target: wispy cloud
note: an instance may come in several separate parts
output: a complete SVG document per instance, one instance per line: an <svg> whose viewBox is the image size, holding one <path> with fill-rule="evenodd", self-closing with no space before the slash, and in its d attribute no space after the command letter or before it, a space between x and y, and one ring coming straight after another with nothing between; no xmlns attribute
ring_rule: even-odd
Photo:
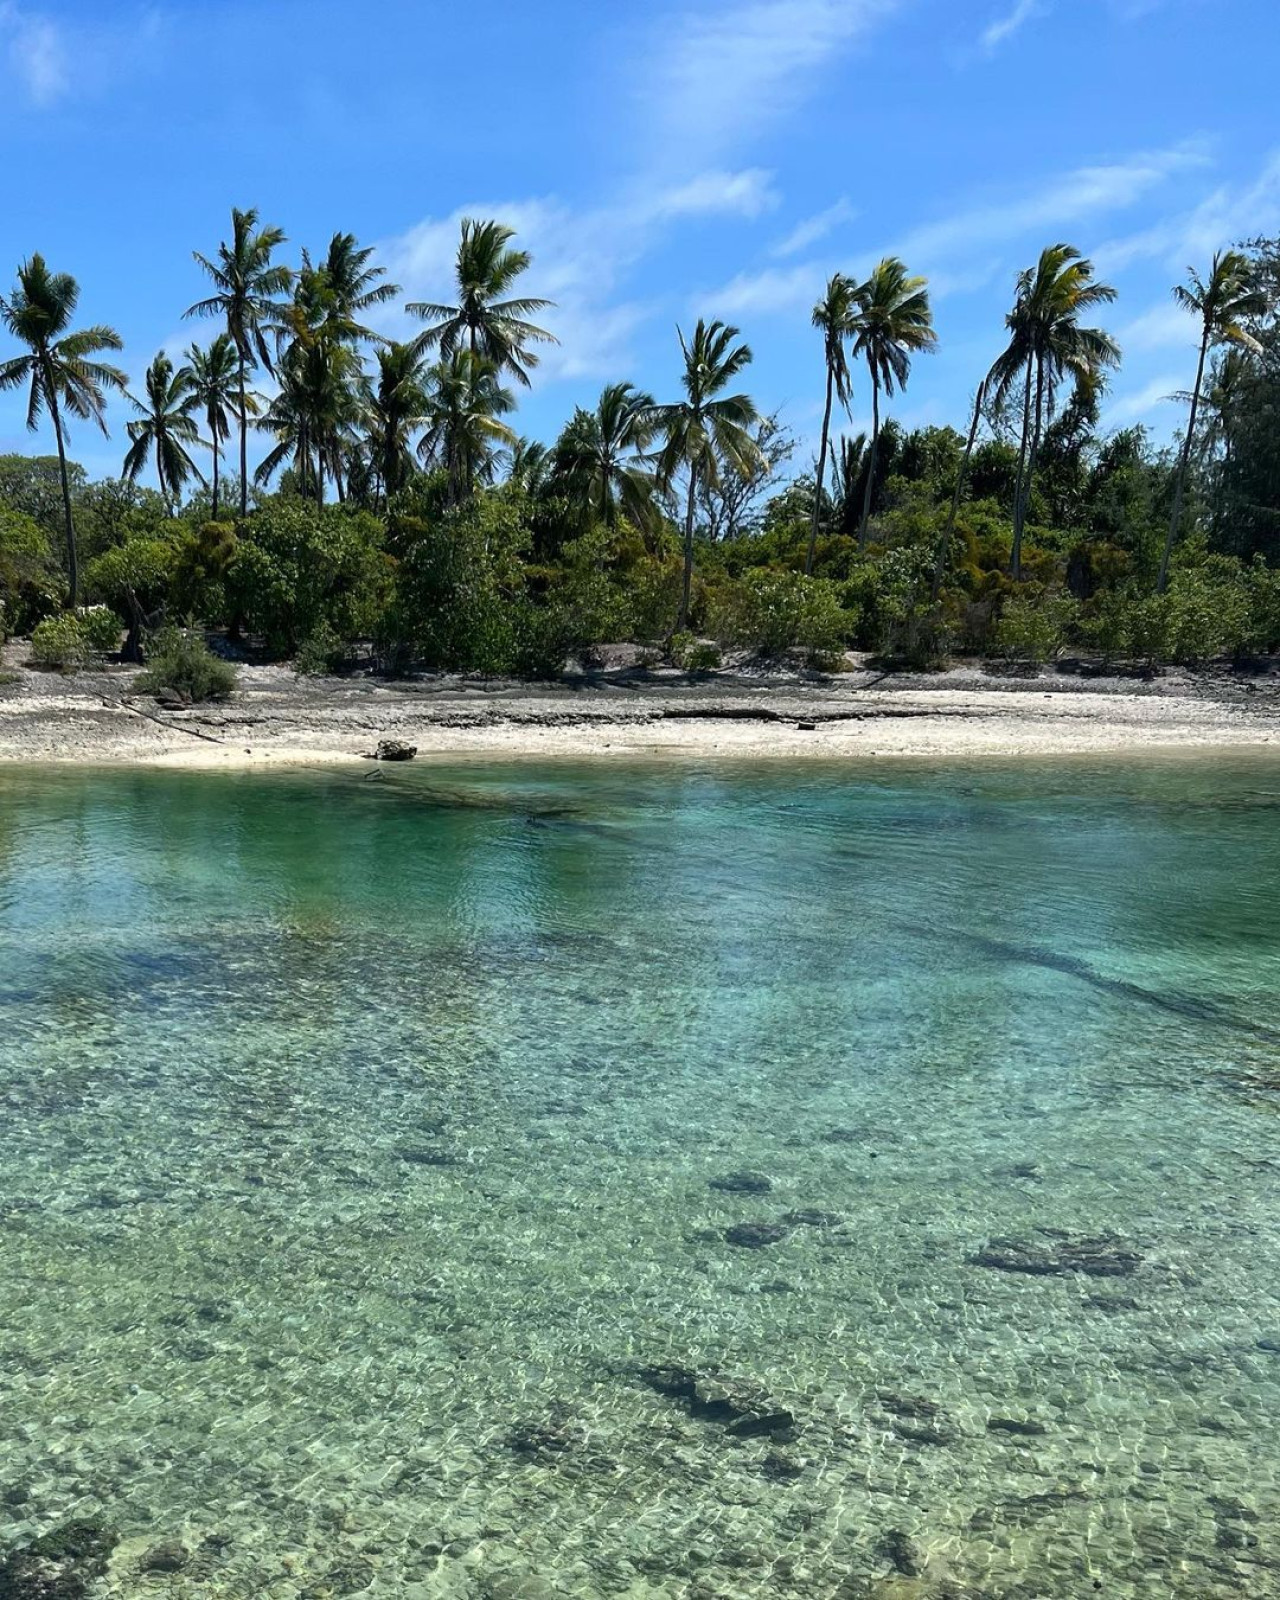
<svg viewBox="0 0 1280 1600"><path fill-rule="evenodd" d="M52 20L40 14L24 10L11 3L0 4L0 37L4 42L8 62L29 100L40 108L52 105L66 94L70 86L66 47L60 29Z"/></svg>
<svg viewBox="0 0 1280 1600"><path fill-rule="evenodd" d="M783 258L798 254L825 238L836 229L857 216L858 212L847 197L842 197L826 209L800 222L772 248L771 255Z"/></svg>
<svg viewBox="0 0 1280 1600"><path fill-rule="evenodd" d="M874 25L898 9L903 0L751 0L744 6L717 0L675 19L664 16L645 71L639 73L646 117L659 150L683 160L691 149L712 160L797 106L821 70L869 34Z"/></svg>
<svg viewBox="0 0 1280 1600"><path fill-rule="evenodd" d="M1043 10L1040 0L1017 0L1011 10L991 22L982 32L979 42L982 53L992 55L1031 20Z"/></svg>
<svg viewBox="0 0 1280 1600"><path fill-rule="evenodd" d="M1182 145L1163 151L1140 153L1109 164L1079 168L1042 181L1020 194L1009 195L918 226L874 251L863 252L865 265L884 252L901 255L913 269L930 275L936 297L981 288L999 272L1007 246L1050 230L1057 236L1069 226L1096 225L1107 215L1130 208L1178 174L1201 167L1207 157L1197 145ZM723 315L790 312L815 298L831 261L811 260L793 267L767 266L758 271L741 273L719 288L699 297L699 305ZM845 270L857 270L858 262L848 262Z"/></svg>
<svg viewBox="0 0 1280 1600"><path fill-rule="evenodd" d="M541 351L541 381L613 375L630 361L632 336L655 309L649 301L618 296L630 269L673 228L690 219L729 215L752 219L776 202L766 172L750 169L740 172L714 171L670 187L642 188L606 207L577 209L551 196L462 206L446 217L427 219L379 247L393 279L403 285L405 301L449 301L460 223L466 216L497 217L516 230L521 247L529 249L536 260L537 292L556 304L539 319L561 342ZM389 312L381 325L382 332L403 334L410 331L399 312Z"/></svg>
<svg viewBox="0 0 1280 1600"><path fill-rule="evenodd" d="M1187 384L1186 373L1157 376L1140 389L1116 397L1107 405L1103 426L1123 425L1147 418L1157 409L1174 402L1178 390Z"/></svg>
<svg viewBox="0 0 1280 1600"><path fill-rule="evenodd" d="M1163 302L1158 302L1120 328L1117 337L1126 356L1140 352L1184 348L1194 349L1199 335L1199 323L1171 298Z"/></svg>
<svg viewBox="0 0 1280 1600"><path fill-rule="evenodd" d="M1162 259L1171 271L1181 271L1189 264L1203 264L1215 250L1245 238L1268 234L1280 226L1280 148L1269 154L1256 178L1243 184L1221 185L1191 208L1178 211L1137 232L1107 241L1094 254L1100 267L1114 272L1143 259Z"/></svg>

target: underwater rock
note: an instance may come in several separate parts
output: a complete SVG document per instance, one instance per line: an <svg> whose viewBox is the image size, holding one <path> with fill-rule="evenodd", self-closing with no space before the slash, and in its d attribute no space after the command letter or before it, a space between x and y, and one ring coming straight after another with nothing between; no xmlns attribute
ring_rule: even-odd
<svg viewBox="0 0 1280 1600"><path fill-rule="evenodd" d="M119 1542L119 1534L100 1520L85 1519L70 1522L50 1531L23 1548L9 1551L0 1560L0 1600L85 1600L94 1581L105 1573L111 1553Z"/></svg>
<svg viewBox="0 0 1280 1600"><path fill-rule="evenodd" d="M760 1467L761 1474L771 1481L779 1483L792 1483L804 1474L804 1464L780 1451L772 1451L764 1457Z"/></svg>
<svg viewBox="0 0 1280 1600"><path fill-rule="evenodd" d="M766 1437L782 1440L792 1437L797 1421L793 1412L778 1402L758 1385L742 1380L699 1374L678 1366L664 1365L642 1368L639 1373L641 1380L657 1392L685 1403L691 1415L699 1420L722 1424L727 1433L737 1438Z"/></svg>
<svg viewBox="0 0 1280 1600"><path fill-rule="evenodd" d="M724 1230L723 1237L726 1242L737 1247L755 1249L763 1248L780 1242L788 1236L789 1228L784 1224L765 1221L753 1221L734 1225Z"/></svg>
<svg viewBox="0 0 1280 1600"><path fill-rule="evenodd" d="M891 1391L881 1391L879 1395L880 1402L888 1416L889 1425L895 1434L906 1442L924 1445L944 1446L953 1443L957 1436L957 1431L939 1404L926 1398L904 1395Z"/></svg>
<svg viewBox="0 0 1280 1600"><path fill-rule="evenodd" d="M723 1175L709 1180L709 1187L714 1190L735 1193L766 1193L772 1190L772 1182L766 1175L752 1171L744 1170Z"/></svg>
<svg viewBox="0 0 1280 1600"><path fill-rule="evenodd" d="M886 1532L880 1544L881 1551L900 1575L913 1578L920 1576L923 1569L923 1559L917 1543L902 1529L891 1529Z"/></svg>
<svg viewBox="0 0 1280 1600"><path fill-rule="evenodd" d="M1009 1238L993 1238L969 1259L969 1264L1015 1273L1037 1276L1062 1275L1075 1272L1094 1277L1130 1276L1142 1262L1141 1254L1124 1247L1121 1241L1109 1235L1072 1238L1068 1236L1050 1243L1035 1243Z"/></svg>
<svg viewBox="0 0 1280 1600"><path fill-rule="evenodd" d="M1140 1309L1139 1302L1131 1296L1095 1294L1087 1297L1084 1304L1090 1308L1109 1314L1116 1314Z"/></svg>
<svg viewBox="0 0 1280 1600"><path fill-rule="evenodd" d="M190 1552L180 1539L174 1538L157 1543L147 1550L140 1559L140 1567L141 1571L158 1572L177 1572L186 1567L192 1558Z"/></svg>
<svg viewBox="0 0 1280 1600"><path fill-rule="evenodd" d="M380 761L406 761L415 758L417 754L417 747L395 739L384 739L379 741L374 751L366 755L365 759Z"/></svg>
<svg viewBox="0 0 1280 1600"><path fill-rule="evenodd" d="M339 1562L326 1573L323 1580L322 1591L325 1595L343 1596L361 1593L371 1586L375 1577L375 1568L366 1558L356 1556Z"/></svg>
<svg viewBox="0 0 1280 1600"><path fill-rule="evenodd" d="M838 1127L829 1130L821 1136L821 1142L832 1144L852 1144L862 1142L865 1136L865 1131L860 1129L845 1127Z"/></svg>
<svg viewBox="0 0 1280 1600"><path fill-rule="evenodd" d="M570 1452L585 1441L585 1432L571 1421L566 1407L554 1407L544 1418L520 1422L507 1434L505 1442L509 1449L526 1460L546 1464Z"/></svg>
<svg viewBox="0 0 1280 1600"><path fill-rule="evenodd" d="M1048 1431L1045 1425L1032 1419L1001 1417L990 1417L986 1425L987 1431L1025 1437L1042 1436Z"/></svg>
<svg viewBox="0 0 1280 1600"><path fill-rule="evenodd" d="M814 1209L801 1209L787 1213L782 1220L789 1226L806 1226L827 1229L842 1226L844 1219L841 1214Z"/></svg>
<svg viewBox="0 0 1280 1600"><path fill-rule="evenodd" d="M14 1484L4 1490L0 1497L4 1504L13 1507L21 1506L28 1503L31 1498L31 1491L25 1484Z"/></svg>
<svg viewBox="0 0 1280 1600"><path fill-rule="evenodd" d="M460 1158L450 1150L436 1147L413 1147L397 1149L396 1154L399 1160L412 1164L441 1168L453 1167L460 1164Z"/></svg>

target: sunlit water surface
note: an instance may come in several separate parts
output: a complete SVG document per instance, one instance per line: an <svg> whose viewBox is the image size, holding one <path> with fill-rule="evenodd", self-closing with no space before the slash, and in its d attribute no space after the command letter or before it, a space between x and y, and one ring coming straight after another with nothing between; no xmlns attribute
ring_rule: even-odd
<svg viewBox="0 0 1280 1600"><path fill-rule="evenodd" d="M431 766L239 775L74 771L0 773L0 1547L73 1517L102 1515L121 1535L102 1593L207 1596L900 1596L1280 1596L1280 761L1257 757L1002 766ZM176 1537L180 1570L141 1572L150 1546ZM783 1222L774 1243L733 1244L726 1229ZM710 1187L741 1170L769 1177L768 1193Z"/></svg>

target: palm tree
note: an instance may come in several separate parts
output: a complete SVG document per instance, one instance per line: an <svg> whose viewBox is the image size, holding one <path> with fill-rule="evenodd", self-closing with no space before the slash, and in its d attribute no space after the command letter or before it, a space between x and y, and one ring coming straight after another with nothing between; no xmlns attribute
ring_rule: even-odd
<svg viewBox="0 0 1280 1600"><path fill-rule="evenodd" d="M303 250L303 267L299 277L311 275L323 286L325 301L325 330L328 336L350 344L364 341L383 342L374 331L360 323L358 318L373 307L395 299L401 292L399 285L378 281L386 277L386 267L369 265L374 252L372 247L361 247L352 233L334 233L325 257L318 267L313 266L307 251Z"/></svg>
<svg viewBox="0 0 1280 1600"><path fill-rule="evenodd" d="M518 436L508 453L507 481L527 495L535 496L544 489L550 480L554 462L553 453L542 442Z"/></svg>
<svg viewBox="0 0 1280 1600"><path fill-rule="evenodd" d="M1100 329L1079 326L1081 312L1116 299L1113 287L1093 280L1094 266L1074 247L1061 242L1043 250L1036 266L1019 274L1014 308L1005 317L1011 339L989 373L989 393L994 405L1002 405L1016 381L1023 382L1023 410L1010 568L1014 580L1021 578L1021 547L1037 454L1047 413L1052 415L1054 392L1064 376L1097 378L1104 368L1117 366L1121 355L1115 341Z"/></svg>
<svg viewBox="0 0 1280 1600"><path fill-rule="evenodd" d="M1169 565L1181 518L1186 477L1194 435L1207 356L1211 346L1227 343L1256 352L1262 347L1244 325L1248 318L1259 314L1266 308L1266 297L1254 283L1248 258L1239 251L1230 250L1214 254L1207 283L1193 269L1189 271L1189 286L1178 285L1173 292L1179 304L1201 318L1201 336L1195 381L1191 394L1188 425L1177 468L1172 513L1158 577L1157 593L1165 592Z"/></svg>
<svg viewBox="0 0 1280 1600"><path fill-rule="evenodd" d="M461 348L492 363L497 377L508 371L524 386L530 385L529 371L538 364L538 355L528 347L533 343L557 343L553 335L527 320L554 303L537 298L506 298L513 285L531 263L529 252L508 248L515 231L494 221L465 220L461 224L461 237L455 265L458 304L448 305L425 302L410 303L405 309L431 324L416 340L418 350L438 348L441 360L447 365Z"/></svg>
<svg viewBox="0 0 1280 1600"><path fill-rule="evenodd" d="M912 353L931 350L936 344L926 278L909 276L904 263L897 257L886 257L877 265L866 282L856 290L856 309L853 320L853 352L866 358L873 384L873 420L870 461L858 536L860 548L865 545L880 434L879 401L881 387L892 397L895 383L905 388Z"/></svg>
<svg viewBox="0 0 1280 1600"><path fill-rule="evenodd" d="M325 477L332 477L340 500L344 498L343 471L348 452L354 444L361 410L358 388L360 373L358 356L347 345L316 339L294 339L279 364L280 388L257 425L277 440L255 473L255 482L264 483L291 457L302 494L313 493L318 505L323 505Z"/></svg>
<svg viewBox="0 0 1280 1600"><path fill-rule="evenodd" d="M99 351L123 349L121 337L110 327L98 325L74 332L67 331L79 301L79 285L70 274L50 272L42 255L35 254L18 269L17 283L8 297L0 296L0 318L9 332L26 345L31 353L0 363L0 390L28 385L27 426L35 432L43 411L47 410L54 428L59 461L67 547L69 604L73 609L78 601L78 562L65 447L63 412L98 423L105 436L105 390L124 391L126 376L118 368L92 359Z"/></svg>
<svg viewBox="0 0 1280 1600"><path fill-rule="evenodd" d="M700 482L716 486L724 469L745 473L758 461L759 449L749 430L759 419L755 403L746 395L721 393L753 359L747 344L735 344L740 331L717 320L708 324L700 318L690 341L677 329L684 361L682 377L685 399L653 408L654 432L666 435L658 460L658 481L667 489L681 470L688 477L684 535L684 571L677 632L687 626L693 565L694 510Z"/></svg>
<svg viewBox="0 0 1280 1600"><path fill-rule="evenodd" d="M384 506L407 485L416 469L411 438L424 424L429 408L426 373L421 358L409 344L394 343L378 348L376 382L364 379L364 402L369 454L373 473L381 492Z"/></svg>
<svg viewBox="0 0 1280 1600"><path fill-rule="evenodd" d="M128 396L140 416L126 425L132 443L123 463L124 478L133 483L146 464L149 456L154 455L160 490L171 513L185 483L193 475L204 481L185 447L199 442L198 427L191 413L198 404L188 368L175 371L169 356L159 352L145 373L146 403Z"/></svg>
<svg viewBox="0 0 1280 1600"><path fill-rule="evenodd" d="M236 348L229 334L219 332L205 349L194 343L186 351L186 365L182 370L190 387L195 409L202 412L209 432L208 446L212 452L212 521L218 521L221 446L230 437L230 415L235 403L238 362ZM245 398L249 414L256 416L258 411L257 398L248 393Z"/></svg>
<svg viewBox="0 0 1280 1600"><path fill-rule="evenodd" d="M653 519L655 478L642 464L643 453L651 444L655 430L653 397L626 382L606 386L592 412L578 407L556 445L554 470L577 505L613 529L622 514L640 527L646 527Z"/></svg>
<svg viewBox="0 0 1280 1600"><path fill-rule="evenodd" d="M495 363L467 349L457 349L450 360L438 363L428 374L426 429L419 446L419 456L427 466L445 469L448 475L447 502L454 508L473 492L477 479L488 483L493 479L497 453L515 448L517 435L501 418L515 409L514 395L500 385Z"/></svg>
<svg viewBox="0 0 1280 1600"><path fill-rule="evenodd" d="M851 336L859 291L851 279L838 271L829 280L824 296L813 308L812 325L823 333L826 377L825 401L805 573L812 574L824 485L833 399L838 398L847 414L851 399L852 383L845 348L846 340Z"/></svg>
<svg viewBox="0 0 1280 1600"><path fill-rule="evenodd" d="M930 597L935 604L938 600L958 514L959 506L986 399L991 376L990 371L979 384L976 392L970 425L957 474L946 524L938 545Z"/></svg>
<svg viewBox="0 0 1280 1600"><path fill-rule="evenodd" d="M247 469L248 403L247 374L250 367L260 363L270 374L274 371L268 337L281 327L280 297L287 293L293 281L293 271L286 266L272 263L272 253L286 240L283 231L275 227L259 228L256 208L244 211L232 208L232 243L220 242L216 262L194 251L194 258L212 280L217 293L191 306L185 316L222 316L238 357L238 410L240 426L240 515L247 516L248 473Z"/></svg>

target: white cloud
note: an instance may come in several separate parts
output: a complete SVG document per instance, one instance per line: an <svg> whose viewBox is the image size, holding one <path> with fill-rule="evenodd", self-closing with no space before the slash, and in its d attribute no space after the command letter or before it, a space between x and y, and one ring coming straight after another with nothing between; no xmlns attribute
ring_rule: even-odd
<svg viewBox="0 0 1280 1600"><path fill-rule="evenodd" d="M858 213L847 197L842 197L831 206L798 224L772 248L771 254L778 258L797 254L823 239L840 226L856 217Z"/></svg>
<svg viewBox="0 0 1280 1600"><path fill-rule="evenodd" d="M1138 154L1110 164L1081 168L1040 183L1023 194L995 201L913 228L883 249L862 252L864 268L885 252L902 256L912 269L928 275L935 298L981 289L1002 269L1001 247L1049 229L1059 238L1067 226L1090 222L1106 213L1129 208L1176 174L1198 167L1207 159L1196 145L1181 145L1168 150ZM773 314L797 310L816 300L832 263L811 261L792 267L768 266L756 272L742 272L724 285L698 297L699 308L721 315ZM845 270L857 272L857 261L845 263ZM1038 237L1036 249L1046 241Z"/></svg>
<svg viewBox="0 0 1280 1600"><path fill-rule="evenodd" d="M993 54L1041 10L1039 0L1016 0L1012 10L990 23L981 34L980 41L981 48L986 55Z"/></svg>
<svg viewBox="0 0 1280 1600"><path fill-rule="evenodd" d="M662 17L649 60L638 73L644 105L643 113L661 162L668 153L683 161L692 149L700 159L714 158L797 105L820 70L864 37L878 21L896 11L903 0L751 0L743 6L716 0L678 18Z"/></svg>
<svg viewBox="0 0 1280 1600"><path fill-rule="evenodd" d="M1129 424L1149 418L1154 411L1176 401L1175 397L1178 390L1187 386L1187 375L1183 373L1156 377L1138 390L1117 397L1108 404L1103 422L1106 427Z"/></svg>
<svg viewBox="0 0 1280 1600"><path fill-rule="evenodd" d="M1203 267L1215 251L1246 238L1267 234L1280 225L1280 149L1269 155L1255 180L1242 185L1222 185L1189 210L1176 213L1147 228L1100 245L1094 254L1100 268L1112 273L1144 258L1162 260L1171 271L1182 272L1189 263Z"/></svg>
<svg viewBox="0 0 1280 1600"><path fill-rule="evenodd" d="M403 286L404 300L451 303L459 229L463 217L494 217L515 230L519 247L530 250L534 260L527 291L556 303L537 319L560 339L558 345L540 347L539 381L615 375L630 359L631 336L655 308L646 301L613 298L630 267L679 222L699 217L734 215L752 219L776 202L767 172L750 169L740 172L713 171L673 186L639 189L611 205L579 211L552 197L470 204L441 219L429 219L381 245L380 252L392 279ZM379 325L387 333L408 337L415 329L398 310L389 310Z"/></svg>
<svg viewBox="0 0 1280 1600"><path fill-rule="evenodd" d="M1166 301L1157 303L1119 329L1116 335L1125 354L1173 348L1186 348L1195 349L1199 335L1199 326L1197 320L1171 298Z"/></svg>
<svg viewBox="0 0 1280 1600"><path fill-rule="evenodd" d="M55 23L43 16L21 9L15 3L0 4L0 37L6 41L6 53L10 64L32 102L41 107L53 104L69 90L70 82L65 47L61 33Z"/></svg>

